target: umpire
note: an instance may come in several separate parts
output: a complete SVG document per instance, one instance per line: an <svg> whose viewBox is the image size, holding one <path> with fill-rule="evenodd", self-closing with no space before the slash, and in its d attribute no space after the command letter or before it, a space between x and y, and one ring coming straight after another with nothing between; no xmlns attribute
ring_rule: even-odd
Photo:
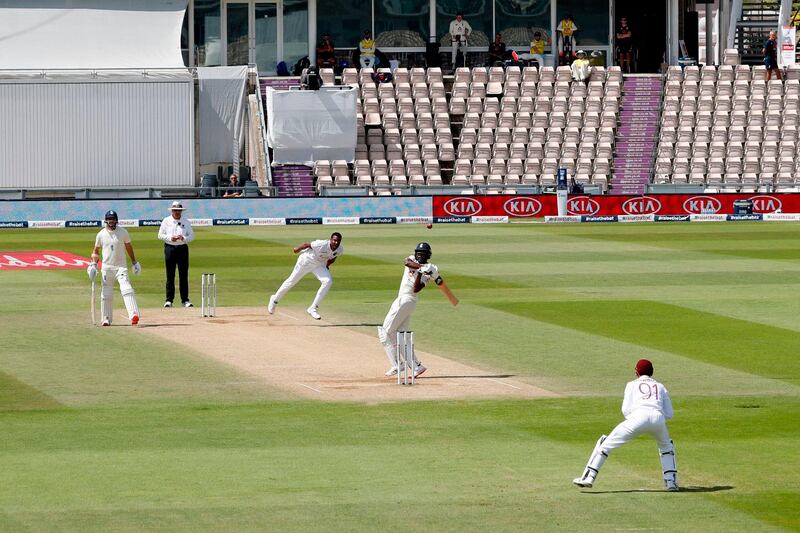
<svg viewBox="0 0 800 533"><path fill-rule="evenodd" d="M172 307L175 294L175 270L177 265L179 274L180 294L183 307L193 307L188 294L189 249L188 244L195 238L189 219L182 219L182 212L184 208L179 201L174 201L171 206L171 215L164 218L159 229L158 238L164 242L164 251L166 271L166 296L164 308Z"/></svg>

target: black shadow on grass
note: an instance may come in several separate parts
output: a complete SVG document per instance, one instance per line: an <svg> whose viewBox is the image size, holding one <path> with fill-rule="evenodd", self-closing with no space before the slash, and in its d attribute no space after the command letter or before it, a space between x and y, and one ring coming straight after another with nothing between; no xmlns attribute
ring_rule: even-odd
<svg viewBox="0 0 800 533"><path fill-rule="evenodd" d="M349 327L373 327L382 326L382 323L353 323L349 324L317 324L318 327L326 328Z"/></svg>
<svg viewBox="0 0 800 533"><path fill-rule="evenodd" d="M517 376L511 374L501 374L497 375L447 375L427 376L423 379L429 380L436 379L461 379L465 378L488 379L513 378Z"/></svg>
<svg viewBox="0 0 800 533"><path fill-rule="evenodd" d="M184 324L178 323L172 324L168 323L156 324L140 324L136 325L137 329L148 328L171 327L187 327L193 324Z"/></svg>
<svg viewBox="0 0 800 533"><path fill-rule="evenodd" d="M730 486L710 486L706 487L700 486L688 486L686 487L681 487L678 492L683 493L708 493L732 490L736 487ZM669 492L664 489L633 489L629 490L596 491L584 492L587 494L606 494L629 493L662 493Z"/></svg>

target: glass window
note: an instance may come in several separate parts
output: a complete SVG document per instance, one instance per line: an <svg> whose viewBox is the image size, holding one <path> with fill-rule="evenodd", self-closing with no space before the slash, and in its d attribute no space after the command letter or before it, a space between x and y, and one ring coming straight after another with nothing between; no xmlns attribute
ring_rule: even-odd
<svg viewBox="0 0 800 533"><path fill-rule="evenodd" d="M248 24L249 20L248 9L248 4L244 3L227 4L227 65L248 65L249 61L249 51Z"/></svg>
<svg viewBox="0 0 800 533"><path fill-rule="evenodd" d="M449 26L459 12L463 14L464 19L473 30L468 37L468 46L475 47L488 47L489 43L494 40L492 3L481 0L437 0L437 36L442 46L451 47L451 42L449 32Z"/></svg>
<svg viewBox="0 0 800 533"><path fill-rule="evenodd" d="M429 33L429 2L425 0L375 0L375 39L377 48L398 47L424 47Z"/></svg>
<svg viewBox="0 0 800 533"><path fill-rule="evenodd" d="M335 48L357 48L363 31L371 27L371 0L317 0L317 26L319 35L313 37L318 44L323 33L330 33Z"/></svg>
<svg viewBox="0 0 800 533"><path fill-rule="evenodd" d="M610 43L609 18L609 0L558 0L557 5L557 15L558 21L562 20L566 14L571 14L575 25L578 29L575 33L575 47L608 46Z"/></svg>
<svg viewBox="0 0 800 533"><path fill-rule="evenodd" d="M308 55L308 5L307 0L284 0L283 9L284 60L285 60L290 69L299 59Z"/></svg>
<svg viewBox="0 0 800 533"><path fill-rule="evenodd" d="M503 41L509 47L523 47L528 48L533 38L534 31L540 31L547 42L550 36L550 0L530 0L526 1L516 0L495 0L495 24L496 32L502 33Z"/></svg>
<svg viewBox="0 0 800 533"><path fill-rule="evenodd" d="M194 3L194 28L195 50L195 61L197 66L218 66L222 64L221 53L222 49L220 25L220 0L199 0Z"/></svg>
<svg viewBox="0 0 800 533"><path fill-rule="evenodd" d="M258 72L273 73L276 71L277 58L277 4L267 3L256 3L254 7L255 13L255 61L257 66Z"/></svg>

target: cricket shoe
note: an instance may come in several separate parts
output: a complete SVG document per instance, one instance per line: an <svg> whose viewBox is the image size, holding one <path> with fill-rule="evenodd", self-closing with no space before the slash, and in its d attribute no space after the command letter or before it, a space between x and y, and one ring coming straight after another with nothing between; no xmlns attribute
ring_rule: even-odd
<svg viewBox="0 0 800 533"><path fill-rule="evenodd" d="M139 316L136 314L135 313L131 319L131 325L134 326L138 324L139 322Z"/></svg>
<svg viewBox="0 0 800 533"><path fill-rule="evenodd" d="M308 307L307 312L312 318L316 320L320 320L321 316L318 312L317 308L313 307Z"/></svg>
<svg viewBox="0 0 800 533"><path fill-rule="evenodd" d="M269 314L274 314L275 308L278 302L277 303L276 296L271 294L267 308Z"/></svg>
<svg viewBox="0 0 800 533"><path fill-rule="evenodd" d="M166 308L171 308L173 306L172 301L165 301L163 307Z"/></svg>
<svg viewBox="0 0 800 533"><path fill-rule="evenodd" d="M580 487L585 488L591 488L593 485L593 480L588 478L576 478L573 480L573 484Z"/></svg>
<svg viewBox="0 0 800 533"><path fill-rule="evenodd" d="M419 363L415 366L414 370L413 377L416 378L420 376L427 370L425 366L420 363Z"/></svg>
<svg viewBox="0 0 800 533"><path fill-rule="evenodd" d="M182 303L182 304L184 308L192 308L193 306L193 304L189 301L188 300Z"/></svg>
<svg viewBox="0 0 800 533"><path fill-rule="evenodd" d="M679 491L679 487L676 481L670 480L665 480L666 490L671 492L675 492Z"/></svg>
<svg viewBox="0 0 800 533"><path fill-rule="evenodd" d="M110 320L108 319L104 319L101 324L103 326L110 326L111 324Z"/></svg>
<svg viewBox="0 0 800 533"><path fill-rule="evenodd" d="M398 371L398 367L396 366L392 366L385 374L386 377L391 377L397 375ZM404 366L400 365L402 366L399 368L399 372L404 370Z"/></svg>

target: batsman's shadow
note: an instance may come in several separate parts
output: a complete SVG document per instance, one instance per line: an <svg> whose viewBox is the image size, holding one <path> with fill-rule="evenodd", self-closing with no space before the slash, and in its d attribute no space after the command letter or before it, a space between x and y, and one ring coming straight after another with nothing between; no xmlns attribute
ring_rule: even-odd
<svg viewBox="0 0 800 533"><path fill-rule="evenodd" d="M352 323L346 324L339 323L335 324L317 324L317 327L326 328L352 327L373 327L382 326L382 323Z"/></svg>
<svg viewBox="0 0 800 533"><path fill-rule="evenodd" d="M724 485L719 486L686 486L680 488L679 493L708 493L734 490L735 486ZM630 493L662 493L669 492L664 489L631 489L629 490L592 491L583 492L586 494L607 494Z"/></svg>
<svg viewBox="0 0 800 533"><path fill-rule="evenodd" d="M447 379L503 379L517 377L512 374L504 374L490 375L486 375L444 375L426 376L424 380Z"/></svg>

